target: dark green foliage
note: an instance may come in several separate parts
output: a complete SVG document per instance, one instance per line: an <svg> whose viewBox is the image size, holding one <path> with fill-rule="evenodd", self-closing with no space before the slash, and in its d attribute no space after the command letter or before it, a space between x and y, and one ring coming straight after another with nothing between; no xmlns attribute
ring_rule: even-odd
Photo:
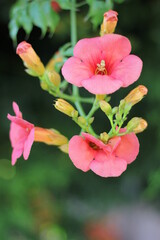
<svg viewBox="0 0 160 240"><path fill-rule="evenodd" d="M59 22L59 16L51 7L51 5L50 0L35 0L31 1L23 0L18 0L12 7L10 11L10 17L9 28L10 36L12 39L14 43L16 43L17 37L18 32L20 28L23 28L27 35L29 36L33 28L33 26L39 27L40 28L42 33L42 37L44 37L47 31L51 34L53 34Z"/></svg>

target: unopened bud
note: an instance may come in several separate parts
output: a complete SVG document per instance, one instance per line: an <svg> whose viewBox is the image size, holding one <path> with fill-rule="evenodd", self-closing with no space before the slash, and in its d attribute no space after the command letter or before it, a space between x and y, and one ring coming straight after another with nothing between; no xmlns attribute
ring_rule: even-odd
<svg viewBox="0 0 160 240"><path fill-rule="evenodd" d="M99 102L101 110L107 115L107 116L111 113L112 109L109 103L103 100L102 100Z"/></svg>
<svg viewBox="0 0 160 240"><path fill-rule="evenodd" d="M61 81L60 75L55 71L54 70L50 72L48 72L48 77L51 83L54 83L52 84L56 87L58 87Z"/></svg>
<svg viewBox="0 0 160 240"><path fill-rule="evenodd" d="M78 116L78 113L71 104L66 101L62 99L58 99L58 101L57 99L54 105L56 109L67 115L71 117L73 117L73 118Z"/></svg>
<svg viewBox="0 0 160 240"><path fill-rule="evenodd" d="M38 127L35 127L35 130L34 141L38 142L42 142L49 145L54 145L58 146L66 144L68 141L68 139L66 137L62 135L57 131L53 129L46 129Z"/></svg>
<svg viewBox="0 0 160 240"><path fill-rule="evenodd" d="M146 128L147 128L148 124L145 120L141 118L139 123L137 127L134 129L133 130L133 131L135 134L143 132Z"/></svg>
<svg viewBox="0 0 160 240"><path fill-rule="evenodd" d="M17 46L16 52L20 57L23 61L26 67L32 71L34 75L41 76L44 74L45 70L44 66L39 57L34 50L30 44L24 41Z"/></svg>
<svg viewBox="0 0 160 240"><path fill-rule="evenodd" d="M107 142L109 138L109 135L105 132L104 132L100 134L100 140L104 142L104 143L108 143Z"/></svg>
<svg viewBox="0 0 160 240"><path fill-rule="evenodd" d="M89 124L92 124L94 120L94 117L92 117L88 120Z"/></svg>
<svg viewBox="0 0 160 240"><path fill-rule="evenodd" d="M79 116L78 119L78 123L82 124L83 125L87 124L86 123L86 119L82 116Z"/></svg>
<svg viewBox="0 0 160 240"><path fill-rule="evenodd" d="M127 127L127 131L131 132L131 131L137 134L138 133L142 132L143 131L147 128L148 124L147 123L144 119L136 117L133 118L128 122Z"/></svg>
<svg viewBox="0 0 160 240"><path fill-rule="evenodd" d="M62 57L59 51L57 51L54 56L54 57L50 59L46 66L46 68L48 71L57 70L56 67L57 63L58 65L61 64L63 61L63 55Z"/></svg>
<svg viewBox="0 0 160 240"><path fill-rule="evenodd" d="M110 10L108 12L104 13L104 17L103 22L101 25L101 28L100 35L103 36L106 34L113 33L115 30L117 23L118 19L117 15L118 17L118 13L116 11Z"/></svg>
<svg viewBox="0 0 160 240"><path fill-rule="evenodd" d="M134 89L124 98L125 102L131 104L132 106L141 101L146 94L147 94L148 90L145 86L141 85L140 85Z"/></svg>

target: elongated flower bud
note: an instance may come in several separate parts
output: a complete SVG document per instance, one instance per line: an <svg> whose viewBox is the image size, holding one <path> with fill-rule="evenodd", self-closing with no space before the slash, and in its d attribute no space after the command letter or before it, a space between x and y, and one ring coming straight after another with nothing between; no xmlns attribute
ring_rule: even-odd
<svg viewBox="0 0 160 240"><path fill-rule="evenodd" d="M60 75L55 71L50 71L52 72L48 72L48 77L51 83L53 83L54 86L58 87L61 81Z"/></svg>
<svg viewBox="0 0 160 240"><path fill-rule="evenodd" d="M147 128L148 124L145 120L141 118L139 123L137 127L133 129L133 131L135 134L143 132L146 128Z"/></svg>
<svg viewBox="0 0 160 240"><path fill-rule="evenodd" d="M110 10L108 12L104 13L104 17L103 22L101 26L101 28L100 35L103 36L106 34L113 33L115 30L117 23L118 19L117 15L118 17L118 13L116 11Z"/></svg>
<svg viewBox="0 0 160 240"><path fill-rule="evenodd" d="M148 90L145 86L141 85L139 85L139 86L132 90L124 99L126 103L130 103L132 106L141 101L146 94L147 94Z"/></svg>
<svg viewBox="0 0 160 240"><path fill-rule="evenodd" d="M58 101L57 99L54 105L56 109L71 117L77 117L78 115L78 113L71 104L66 101L62 99L58 99Z"/></svg>
<svg viewBox="0 0 160 240"><path fill-rule="evenodd" d="M33 75L34 74L38 76L42 76L44 74L45 70L44 66L39 57L34 50L30 44L24 41L17 46L16 52L20 57L23 61L25 65L29 70L33 71Z"/></svg>
<svg viewBox="0 0 160 240"><path fill-rule="evenodd" d="M131 132L134 132L135 134L139 133L143 131L147 128L148 124L147 123L144 119L136 117L132 118L128 123L127 126L127 130Z"/></svg>
<svg viewBox="0 0 160 240"><path fill-rule="evenodd" d="M42 142L49 145L53 145L60 146L65 144L69 141L68 140L66 137L62 135L57 131L53 129L46 129L38 127L35 127L35 130L34 141L38 142Z"/></svg>
<svg viewBox="0 0 160 240"><path fill-rule="evenodd" d="M112 109L109 103L103 100L102 100L99 102L101 110L107 115L109 115L110 114Z"/></svg>

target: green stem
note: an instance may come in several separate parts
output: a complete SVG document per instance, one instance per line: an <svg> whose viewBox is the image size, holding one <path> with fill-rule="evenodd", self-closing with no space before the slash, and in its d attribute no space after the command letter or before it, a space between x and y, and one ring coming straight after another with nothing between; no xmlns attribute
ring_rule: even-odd
<svg viewBox="0 0 160 240"><path fill-rule="evenodd" d="M86 120L89 120L98 109L99 108L99 104L97 100L96 98L91 109L86 117Z"/></svg>
<svg viewBox="0 0 160 240"><path fill-rule="evenodd" d="M92 104L94 99L92 98L83 98L75 96L71 96L61 92L56 93L51 91L52 92L50 92L53 96L62 98L66 100L68 100L74 103L78 100L79 102L88 103Z"/></svg>
<svg viewBox="0 0 160 240"><path fill-rule="evenodd" d="M74 47L77 41L77 30L76 13L76 0L71 0L72 7L71 10L70 14L71 28L71 39L72 47ZM85 113L81 104L79 100L78 101L79 97L79 89L75 86L73 84L73 96L76 98L75 105L80 115L85 117Z"/></svg>

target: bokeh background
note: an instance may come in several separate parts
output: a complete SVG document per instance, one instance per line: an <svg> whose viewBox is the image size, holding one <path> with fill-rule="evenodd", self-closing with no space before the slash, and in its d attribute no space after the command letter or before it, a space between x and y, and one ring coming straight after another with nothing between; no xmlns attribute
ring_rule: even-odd
<svg viewBox="0 0 160 240"><path fill-rule="evenodd" d="M38 79L31 77L24 72L24 66L17 55L8 31L9 11L14 1L10 0L1 0L0 5L0 99L0 240L7 240L125 240L160 239L159 229L160 223L160 126L160 26L160 0L127 0L120 4L115 4L114 8L119 14L119 22L116 32L125 35L132 41L132 52L141 57L144 63L143 71L139 80L129 88L120 90L112 96L111 104L115 105L133 88L140 84L144 84L149 90L148 96L140 103L133 108L130 116L141 116L148 121L148 129L138 136L141 146L139 156L119 178L102 178L91 172L85 173L75 168L69 158L56 148L35 143L32 148L28 162L20 158L15 167L10 167L11 148L8 135L10 123L6 118L8 112L12 114L12 100L16 101L19 105L25 119L39 126L47 128L54 128L70 138L79 132L79 128L66 116L54 109L53 104L54 98L40 88ZM70 40L69 11L60 11L61 21L51 39L48 34L42 39L40 30L35 26L28 40L41 57L42 61L46 64L59 47ZM85 5L78 13L78 38L95 36L99 34L99 29L94 30L90 21L83 22L88 10ZM105 131L109 124L103 114L98 110L94 126L97 132ZM25 40L25 32L21 29L18 34L18 42ZM89 95L86 91L82 90L81 94ZM87 105L84 110L89 110Z"/></svg>

